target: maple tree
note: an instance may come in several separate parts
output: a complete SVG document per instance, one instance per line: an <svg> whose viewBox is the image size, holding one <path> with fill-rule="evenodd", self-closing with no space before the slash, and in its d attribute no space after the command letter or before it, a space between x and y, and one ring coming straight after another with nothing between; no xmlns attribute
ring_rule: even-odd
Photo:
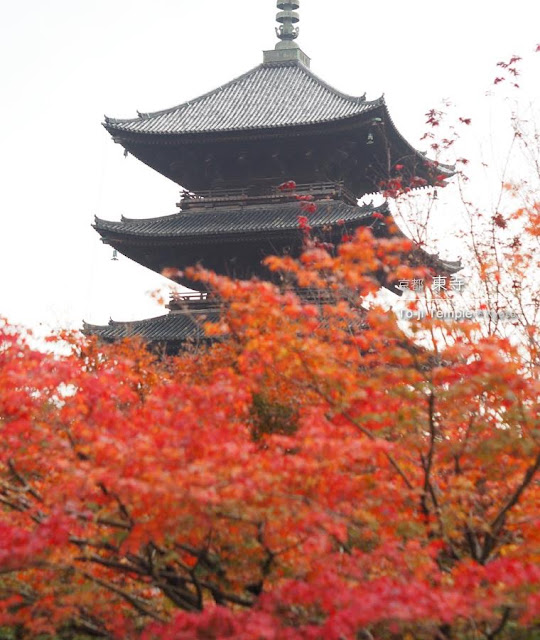
<svg viewBox="0 0 540 640"><path fill-rule="evenodd" d="M438 320L424 319L418 329L433 334L432 348L416 347L390 315L375 307L367 312L359 303L379 286L371 274L386 268L397 272L407 240L376 241L366 229L332 255L313 245L299 261L274 257L270 266L290 272L300 283L324 287L329 301L319 305L302 303L295 294L261 282L239 282L201 273L228 303L224 322L229 337L205 352L160 361L140 345L129 343L107 347L76 342L72 354L58 357L31 349L23 336L4 326L0 353L1 463L1 626L15 628L20 637L76 632L126 638L301 638L408 637L414 638L495 637L503 630L529 629L540 613L538 489L538 378L523 366L522 348L494 335L478 339L475 325L443 326ZM444 344L435 334L447 332ZM225 326L208 327L218 334Z"/></svg>
<svg viewBox="0 0 540 640"><path fill-rule="evenodd" d="M402 238L376 240L368 227L352 235L343 227L344 242L337 250L311 237L308 220L314 202L299 203L299 225L307 240L302 258L270 257L267 266L284 274L283 288L259 281L239 282L199 270L190 275L203 279L223 300L222 322L206 328L217 340L211 347L161 359L134 340L109 346L62 333L54 339L71 346L67 354L44 352L32 347L28 336L4 323L0 332L0 638L104 638L152 640L204 638L275 639L526 639L538 637L540 614L540 446L538 325L531 319L528 288L510 286L511 299L529 304L521 316L525 340L514 340L477 322L449 323L429 316L403 326L378 304L368 304L380 286L374 274L393 280L427 276L427 271L403 263L412 243ZM538 256L538 199L528 198L509 220L506 272L522 279ZM503 295L489 279L495 270L493 241L478 249L488 294ZM318 290L318 301L305 303L293 291L295 286ZM526 253L510 252L517 225ZM506 232L507 219L492 218L490 228ZM393 217L377 214L374 223L393 227Z"/></svg>

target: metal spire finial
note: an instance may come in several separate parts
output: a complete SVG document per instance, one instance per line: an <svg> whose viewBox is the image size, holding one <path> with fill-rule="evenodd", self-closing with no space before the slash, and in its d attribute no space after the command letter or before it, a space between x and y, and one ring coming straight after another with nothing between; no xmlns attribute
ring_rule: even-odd
<svg viewBox="0 0 540 640"><path fill-rule="evenodd" d="M299 15L295 10L299 8L300 4L299 0L277 0L277 6L280 10L277 14L276 18L277 22L281 23L279 27L276 27L276 33L281 42L277 44L276 49L285 48L298 48L297 44L293 42L298 36L299 32L299 27L293 26L299 22Z"/></svg>
<svg viewBox="0 0 540 640"><path fill-rule="evenodd" d="M296 25L299 21L299 15L296 10L300 7L300 0L277 0L277 7L279 10L277 14L276 19L280 26L276 28L276 33L279 39L274 50L264 52L264 57L263 59L265 63L277 63L295 61L301 62L306 67L310 67L310 59L299 47L295 41L299 34L299 29Z"/></svg>

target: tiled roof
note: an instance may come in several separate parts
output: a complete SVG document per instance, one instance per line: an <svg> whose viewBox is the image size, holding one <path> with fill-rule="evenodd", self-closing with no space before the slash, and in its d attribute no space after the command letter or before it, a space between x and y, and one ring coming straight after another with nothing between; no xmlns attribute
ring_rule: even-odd
<svg viewBox="0 0 540 640"><path fill-rule="evenodd" d="M87 335L95 335L106 341L115 341L131 337L138 337L147 342L182 342L188 340L196 342L207 339L203 328L204 322L215 322L219 320L219 311L205 311L203 314L191 311L173 311L166 315L139 321L123 322L110 321L108 325L101 326L84 323L83 332Z"/></svg>
<svg viewBox="0 0 540 640"><path fill-rule="evenodd" d="M441 258L438 254L432 254L420 248L416 248L411 252L410 259L410 264L414 267L420 267L425 266L430 267L434 270L436 275L445 275L457 273L458 271L462 270L463 266L461 260L454 261Z"/></svg>
<svg viewBox="0 0 540 640"><path fill-rule="evenodd" d="M316 212L304 214L298 202L279 204L229 208L225 207L208 211L196 211L149 219L123 219L119 221L108 221L97 218L94 226L102 236L112 233L136 237L160 237L191 238L199 236L207 237L233 234L244 235L299 230L298 216L306 215L312 228L318 228L328 225L334 225L342 221L350 224L367 219L376 211L386 211L386 205L379 208L367 205L361 207L347 204L340 201L323 201L317 203Z"/></svg>
<svg viewBox="0 0 540 640"><path fill-rule="evenodd" d="M289 62L276 64L262 64L243 75L200 97L169 109L149 114L141 114L135 119L118 119L106 118L104 125L111 133L124 132L151 134L182 134L282 127L310 124L339 120L368 112L384 104L383 98L367 102L364 97L352 97L339 92L321 80L299 62Z"/></svg>

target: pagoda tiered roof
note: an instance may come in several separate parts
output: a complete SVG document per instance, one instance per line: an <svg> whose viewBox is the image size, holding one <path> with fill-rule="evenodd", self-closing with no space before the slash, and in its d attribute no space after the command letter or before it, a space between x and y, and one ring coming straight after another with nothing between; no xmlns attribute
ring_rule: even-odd
<svg viewBox="0 0 540 640"><path fill-rule="evenodd" d="M173 215L147 219L123 219L119 221L107 221L96 218L94 226L105 242L127 257L159 273L172 269L182 271L176 281L189 288L199 288L198 283L187 277L184 269L199 264L220 274L245 279L254 275L265 279L273 277L264 264L264 257L284 253L296 257L302 252L304 238L298 217L305 216L314 234L328 242L339 243L344 233L350 233L360 226L377 226L381 220L373 214L387 213L387 204L380 207L351 205L341 200L321 200L315 202L315 210L308 214L302 211L300 201L289 201L284 195L284 201L275 203L243 205L222 203L216 207L199 203L200 207Z"/></svg>
<svg viewBox="0 0 540 640"><path fill-rule="evenodd" d="M188 342L198 344L210 341L205 332L204 327L205 322L218 322L220 315L215 305L213 309L182 311L171 311L165 315L138 321L121 322L110 320L107 325L95 325L84 322L83 333L87 335L93 335L106 342L114 342L128 338L139 338L145 342L156 346L165 345L170 352L174 352L182 345Z"/></svg>
<svg viewBox="0 0 540 640"><path fill-rule="evenodd" d="M293 233L301 238L298 219L302 215L302 210L298 202L287 202L280 204L259 204L244 206L221 207L214 209L205 208L166 216L146 219L131 219L123 217L120 221L107 221L96 217L94 227L101 235L104 241L115 246L114 239L120 240L124 243L136 243L140 240L152 238L157 242L163 239L173 240L178 244L190 244L199 240L206 242L214 241L221 242L234 238L238 241L258 239L262 234L266 237ZM309 224L314 230L331 225L350 226L354 227L374 221L372 217L375 212L387 212L387 206L375 207L371 205L356 206L337 201L318 201L316 210L309 214Z"/></svg>
<svg viewBox="0 0 540 640"><path fill-rule="evenodd" d="M187 277L184 269L199 264L220 274L241 278L248 278L254 275L267 279L273 276L263 264L266 256L285 253L297 258L303 251L303 234L298 217L304 216L313 236L336 245L340 243L344 234L351 235L358 227L369 227L377 237L389 237L389 232L384 220L389 211L387 202L378 207L368 204L361 206L349 204L340 200L314 200L314 211L307 213L303 212L300 201L282 202L242 206L221 204L215 208L199 203L199 208L172 215L147 219L131 219L123 218L119 221L107 221L96 218L94 226L105 242L127 257L159 273L174 269L176 281L190 288L198 288L198 283ZM438 256L430 255L418 247L411 254L415 264L429 266L439 273L453 273L461 268L460 263L440 260Z"/></svg>
<svg viewBox="0 0 540 640"><path fill-rule="evenodd" d="M264 258L270 255L300 256L304 248L306 226L314 237L335 247L359 227L369 227L378 238L392 235L385 222L389 206L357 205L358 199L369 193L388 191L391 181L410 188L441 185L454 169L429 160L409 143L395 127L383 97L371 100L342 93L319 78L309 69L309 59L296 44L299 0L277 0L278 42L274 50L264 52L263 63L215 89L176 106L129 119L105 118L104 127L124 150L185 189L178 214L143 219L123 218L119 222L96 218L94 226L103 240L127 257L159 273L175 273L174 280L191 289L205 287L185 273L186 266L200 265L217 273L241 279L256 277L280 282L281 275L267 270ZM169 315L136 322L111 322L106 327L85 324L84 331L109 342L133 336L172 352L184 343L205 341L203 322L218 320L220 314L212 295L172 302ZM455 273L462 265L444 261L416 246L407 258L410 264L429 266L439 273ZM382 285L401 293L380 274ZM287 183L299 183L289 190L280 188Z"/></svg>
<svg viewBox="0 0 540 640"><path fill-rule="evenodd" d="M393 123L383 97L368 101L365 96L353 97L338 91L319 78L298 59L281 62L265 62L237 78L199 97L171 108L128 119L105 118L104 126L114 139L130 153L160 173L186 188L198 191L222 185L228 188L253 184L266 180L293 179L299 182L322 180L343 181L358 199L368 192L384 190L383 183L396 175L395 165L401 165L403 182L414 186L414 178L420 178L423 184L435 184L452 174L453 168L430 161L401 135Z"/></svg>
<svg viewBox="0 0 540 640"><path fill-rule="evenodd" d="M309 125L335 121L362 116L384 106L384 98L368 101L363 97L353 97L340 92L319 78L299 61L288 61L280 63L264 63L210 92L174 107L157 112L141 114L136 119L115 119L106 117L104 125L109 132L122 138L124 134L169 135L182 135L240 131Z"/></svg>

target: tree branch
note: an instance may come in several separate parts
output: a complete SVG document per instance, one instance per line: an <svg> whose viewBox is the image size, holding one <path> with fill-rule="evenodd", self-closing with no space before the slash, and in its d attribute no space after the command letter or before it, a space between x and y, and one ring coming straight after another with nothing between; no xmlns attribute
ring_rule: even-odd
<svg viewBox="0 0 540 640"><path fill-rule="evenodd" d="M510 511L519 501L526 488L529 486L540 467L540 452L539 452L532 466L528 468L521 482L516 489L507 502L493 521L490 526L490 532L486 534L482 551L480 558L480 562L484 564L495 547L498 536L506 521L506 517Z"/></svg>
<svg viewBox="0 0 540 640"><path fill-rule="evenodd" d="M25 478L16 470L15 465L13 459L8 459L8 467L11 473L17 481L21 484L24 489L38 501L42 503L43 499L39 493L39 492L29 485Z"/></svg>
<svg viewBox="0 0 540 640"><path fill-rule="evenodd" d="M502 617L498 625L492 632L488 632L487 636L487 640L494 640L498 634L503 631L510 617L512 610L510 607L505 607L503 611Z"/></svg>
<svg viewBox="0 0 540 640"><path fill-rule="evenodd" d="M405 483L408 489L412 490L413 486L391 453L385 452L384 454L392 466ZM355 419L346 412L342 412L341 415L348 420L362 433L367 437L372 440L376 439L374 435L368 430L364 427Z"/></svg>
<svg viewBox="0 0 540 640"><path fill-rule="evenodd" d="M429 447L427 457L421 456L421 460L424 471L424 483L421 501L421 508L427 521L431 512L428 505L428 495L434 496L434 492L430 478L433 464L433 460L435 448L436 429L435 420L435 395L431 389L428 398L428 407L429 443Z"/></svg>
<svg viewBox="0 0 540 640"><path fill-rule="evenodd" d="M83 571L82 575L91 581L120 596L138 611L143 614L159 622L165 623L166 619L160 616L153 611L139 600L139 599L113 584L105 581Z"/></svg>

